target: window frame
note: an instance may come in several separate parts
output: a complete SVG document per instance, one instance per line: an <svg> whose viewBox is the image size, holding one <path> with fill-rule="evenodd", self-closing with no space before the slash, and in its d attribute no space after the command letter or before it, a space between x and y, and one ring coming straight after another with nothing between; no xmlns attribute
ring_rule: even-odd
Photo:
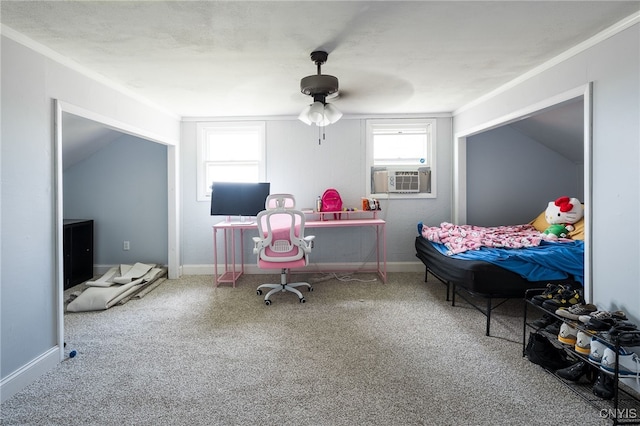
<svg viewBox="0 0 640 426"><path fill-rule="evenodd" d="M380 199L416 199L437 198L437 182L436 178L437 174L436 156L437 134L437 120L434 118L392 118L388 119L370 119L366 120L366 146L365 150L366 154L366 166L365 176L367 193L372 197ZM431 192L427 193L372 193L372 189L371 184L372 174L371 170L374 165L374 154L373 150L374 134L377 129L385 129L396 128L399 130L405 129L408 131L418 128L425 128L427 132L427 164L422 164L408 165L407 168L429 167L431 172ZM404 167L388 163L390 164L379 164L375 166L400 167Z"/></svg>
<svg viewBox="0 0 640 426"><path fill-rule="evenodd" d="M196 170L196 195L197 201L206 202L210 202L211 198L211 193L210 182L206 182L206 170L209 163L217 163L214 161L207 160L206 155L207 149L206 145L209 133L232 128L241 129L246 129L248 133L257 131L259 136L258 147L259 152L257 164L258 164L258 178L257 182L266 182L266 123L263 121L226 121L224 122L198 122L196 126L197 136L197 150L196 155L197 161ZM247 164L246 161L238 161L238 164L243 163Z"/></svg>

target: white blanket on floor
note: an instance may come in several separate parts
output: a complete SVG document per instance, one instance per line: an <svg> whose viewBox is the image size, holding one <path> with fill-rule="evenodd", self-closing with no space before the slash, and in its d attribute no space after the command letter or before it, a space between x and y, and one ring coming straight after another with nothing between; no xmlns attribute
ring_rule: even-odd
<svg viewBox="0 0 640 426"><path fill-rule="evenodd" d="M86 282L85 284L90 287L109 287L118 284L127 284L139 279L149 272L153 268L157 265L153 264L135 263L132 267L132 265L122 264L111 268L102 276L97 280L92 281L92 280Z"/></svg>
<svg viewBox="0 0 640 426"><path fill-rule="evenodd" d="M141 284L147 283L157 279L163 271L163 268L151 268L148 272L141 277L126 284L117 284L106 287L89 287L83 292L67 306L67 311L72 312L79 312L101 310L105 310L113 306L127 296L140 290Z"/></svg>

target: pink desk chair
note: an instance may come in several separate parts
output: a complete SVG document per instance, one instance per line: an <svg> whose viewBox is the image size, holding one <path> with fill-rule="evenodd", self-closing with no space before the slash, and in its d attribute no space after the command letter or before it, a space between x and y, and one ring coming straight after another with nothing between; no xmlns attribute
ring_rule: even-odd
<svg viewBox="0 0 640 426"><path fill-rule="evenodd" d="M258 214L257 223L260 237L253 237L254 245L254 252L257 256L257 262L260 269L281 269L281 279L279 284L263 284L257 287L257 294L262 296L262 289L270 289L264 299L266 306L271 304L270 297L277 292L292 292L298 296L300 303L307 302L297 287L306 286L310 292L314 288L306 282L287 283L287 271L293 268L301 268L308 265L308 256L312 247L312 242L315 236L304 236L305 216L301 211L295 210L295 198L290 194L272 194L267 197L265 204L266 209Z"/></svg>

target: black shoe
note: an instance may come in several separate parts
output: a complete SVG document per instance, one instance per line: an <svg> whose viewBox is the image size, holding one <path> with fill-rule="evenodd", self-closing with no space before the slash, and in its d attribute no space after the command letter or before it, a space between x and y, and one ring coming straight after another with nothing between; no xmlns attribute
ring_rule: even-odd
<svg viewBox="0 0 640 426"><path fill-rule="evenodd" d="M577 381L587 372L589 368L588 364L584 361L580 361L566 368L560 369L556 371L556 374L562 378L571 381Z"/></svg>
<svg viewBox="0 0 640 426"><path fill-rule="evenodd" d="M525 353L531 362L539 365L550 371L555 371L559 369L567 367L569 363L567 360L564 350L555 347L546 337L539 333L535 333L531 332L529 338L529 340L525 349Z"/></svg>
<svg viewBox="0 0 640 426"><path fill-rule="evenodd" d="M588 329L596 331L606 331L616 326L618 322L613 318L600 318L602 319L595 318L591 318L585 325Z"/></svg>
<svg viewBox="0 0 640 426"><path fill-rule="evenodd" d="M560 308L566 308L574 305L583 303L583 298L581 289L569 289L556 294L551 299L545 300L542 304L543 308L553 312Z"/></svg>
<svg viewBox="0 0 640 426"><path fill-rule="evenodd" d="M545 313L542 317L532 322L532 325L537 328L544 328L553 323L557 321L558 320L554 317L550 315Z"/></svg>
<svg viewBox="0 0 640 426"><path fill-rule="evenodd" d="M593 394L600 398L605 399L612 399L614 395L614 377L601 371L597 378L596 382L592 388Z"/></svg>
<svg viewBox="0 0 640 426"><path fill-rule="evenodd" d="M567 289L566 286L556 284L548 283L545 289L542 294L533 296L531 300L535 305L541 306L544 301L551 299L556 295Z"/></svg>
<svg viewBox="0 0 640 426"><path fill-rule="evenodd" d="M560 329L563 321L557 320L545 327L545 331L553 335L557 335L560 333Z"/></svg>
<svg viewBox="0 0 640 426"><path fill-rule="evenodd" d="M626 333L622 333L617 337L619 346L631 347L640 346L640 330L632 333L630 332Z"/></svg>
<svg viewBox="0 0 640 426"><path fill-rule="evenodd" d="M614 340L619 338L623 335L627 334L630 332L637 332L637 325L633 323L627 322L619 322L613 326L609 329L608 333L611 339ZM626 345L629 346L636 346L634 345Z"/></svg>

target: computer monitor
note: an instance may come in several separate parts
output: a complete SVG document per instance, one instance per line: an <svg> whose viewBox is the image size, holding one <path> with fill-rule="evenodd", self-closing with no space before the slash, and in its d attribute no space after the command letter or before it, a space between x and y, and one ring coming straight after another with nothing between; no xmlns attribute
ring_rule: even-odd
<svg viewBox="0 0 640 426"><path fill-rule="evenodd" d="M210 215L235 216L257 216L257 214L265 209L265 202L267 197L270 193L270 183L266 182L253 183L235 182L214 182L212 185Z"/></svg>

